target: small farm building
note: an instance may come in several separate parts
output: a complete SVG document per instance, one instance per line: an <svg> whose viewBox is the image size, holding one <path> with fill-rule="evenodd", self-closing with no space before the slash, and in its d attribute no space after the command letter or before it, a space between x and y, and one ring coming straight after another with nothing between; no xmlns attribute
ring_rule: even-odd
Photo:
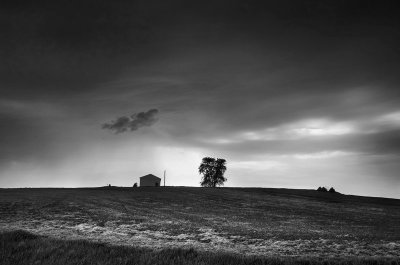
<svg viewBox="0 0 400 265"><path fill-rule="evenodd" d="M157 177L156 176L152 174L150 174L140 177L140 186L143 187L158 187L160 186L161 178Z"/></svg>

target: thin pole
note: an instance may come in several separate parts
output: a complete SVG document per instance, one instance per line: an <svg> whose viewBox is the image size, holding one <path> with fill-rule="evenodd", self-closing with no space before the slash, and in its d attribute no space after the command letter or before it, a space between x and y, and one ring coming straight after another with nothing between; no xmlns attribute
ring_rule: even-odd
<svg viewBox="0 0 400 265"><path fill-rule="evenodd" d="M166 174L166 170L164 170L164 188L165 186L165 182Z"/></svg>

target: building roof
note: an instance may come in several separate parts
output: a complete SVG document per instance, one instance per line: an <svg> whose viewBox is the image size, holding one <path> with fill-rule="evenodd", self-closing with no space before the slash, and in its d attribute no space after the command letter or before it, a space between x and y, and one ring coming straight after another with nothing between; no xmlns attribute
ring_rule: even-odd
<svg viewBox="0 0 400 265"><path fill-rule="evenodd" d="M147 175L140 177L140 179L144 178L155 179L160 180L162 179L152 174L147 174Z"/></svg>

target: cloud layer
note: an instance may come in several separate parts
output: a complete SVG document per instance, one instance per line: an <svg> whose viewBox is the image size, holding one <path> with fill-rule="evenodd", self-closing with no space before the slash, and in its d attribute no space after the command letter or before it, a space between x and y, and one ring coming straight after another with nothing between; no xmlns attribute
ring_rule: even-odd
<svg viewBox="0 0 400 265"><path fill-rule="evenodd" d="M108 129L117 133L121 133L129 131L135 131L142 127L148 126L152 126L158 120L156 116L159 111L156 109L151 109L146 112L141 112L131 115L130 117L124 116L118 118L114 121L109 122L102 125L102 129Z"/></svg>
<svg viewBox="0 0 400 265"><path fill-rule="evenodd" d="M203 156L219 156L227 159L230 166L227 186L242 185L294 187L334 186L341 192L381 195L400 194L400 107L400 49L400 27L396 3L367 0L307 1L286 0L276 1L210 0L188 4L182 0L108 1L83 0L79 5L70 0L44 1L32 5L32 1L22 0L17 4L13 1L2 1L0 11L4 28L0 51L0 147L0 186L38 185L39 180L60 187L66 178L72 186L101 185L98 177L121 179L121 185L127 185L132 177L167 168L172 179L179 174L183 177L170 185L198 185L197 167ZM134 132L157 122L158 109L162 111L162 119L146 133L136 133L134 137L115 137L115 134ZM130 113L132 106L144 112L119 117L111 121L110 113L117 116ZM62 168L69 178L57 174ZM350 182L355 183L352 189L346 189Z"/></svg>

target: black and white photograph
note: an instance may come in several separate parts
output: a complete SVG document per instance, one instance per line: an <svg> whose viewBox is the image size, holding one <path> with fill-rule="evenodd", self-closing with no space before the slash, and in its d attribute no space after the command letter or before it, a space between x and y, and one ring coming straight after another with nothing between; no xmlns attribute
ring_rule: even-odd
<svg viewBox="0 0 400 265"><path fill-rule="evenodd" d="M400 9L398 1L381 0L40 0L0 0L0 265L321 265L400 265Z"/></svg>

